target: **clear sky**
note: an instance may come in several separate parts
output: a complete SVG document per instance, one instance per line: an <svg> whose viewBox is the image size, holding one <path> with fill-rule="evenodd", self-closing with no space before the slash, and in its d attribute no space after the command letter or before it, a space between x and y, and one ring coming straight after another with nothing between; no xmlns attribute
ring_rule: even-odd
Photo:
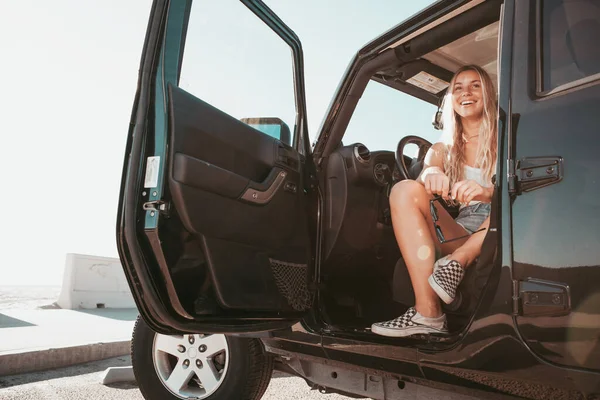
<svg viewBox="0 0 600 400"><path fill-rule="evenodd" d="M139 63L151 0L58 0L50 2L44 0L18 1L0 0L0 46L2 50L0 111L2 139L0 163L3 209L0 249L2 254L0 285L61 285L66 253L80 253L117 258L115 231L118 196L127 130L136 84ZM351 58L362 45L433 2L428 0L399 1L395 0L344 1L340 0L272 0L266 2L301 38L304 50L309 128L312 139L316 134L325 112ZM372 149L394 150L399 139L406 134L417 134L433 140L437 133L430 128L434 108L421 104L381 85L370 83L344 138L345 143L361 141ZM188 68L202 68L193 64Z"/></svg>

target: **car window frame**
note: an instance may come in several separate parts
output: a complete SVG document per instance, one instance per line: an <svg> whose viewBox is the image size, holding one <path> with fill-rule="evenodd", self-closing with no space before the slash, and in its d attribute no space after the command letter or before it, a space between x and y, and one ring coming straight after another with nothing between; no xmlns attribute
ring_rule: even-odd
<svg viewBox="0 0 600 400"><path fill-rule="evenodd" d="M542 27L542 4L544 0L536 0L534 14L535 34L534 38L535 42L534 46L535 50L535 93L537 98L543 98L559 94L564 94L579 90L600 83L600 72L572 81L560 85L551 89L545 89L543 83L544 73L542 55L543 42Z"/></svg>
<svg viewBox="0 0 600 400"><path fill-rule="evenodd" d="M295 113L294 125L288 124L290 130L291 142L289 146L293 148L304 158L312 154L312 150L308 128L308 123L304 58L304 52L300 38L296 35L295 31L285 24L276 13L271 10L264 0L239 0L247 9L263 23L288 46L291 54L292 79ZM191 17L192 3L190 0L182 35L182 50L177 69L177 78L174 84L181 89L180 78L187 39L189 21ZM189 93L195 97L199 94ZM267 115L261 118L269 118Z"/></svg>

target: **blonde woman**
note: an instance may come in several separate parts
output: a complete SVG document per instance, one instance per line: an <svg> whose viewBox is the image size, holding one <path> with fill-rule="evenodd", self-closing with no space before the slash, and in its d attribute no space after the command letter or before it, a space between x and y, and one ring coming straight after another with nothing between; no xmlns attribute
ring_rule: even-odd
<svg viewBox="0 0 600 400"><path fill-rule="evenodd" d="M497 113L496 94L491 78L482 68L470 64L458 70L451 81L442 106L445 142L435 143L427 153L422 172L417 180L404 180L394 186L390 196L393 227L397 241L410 275L415 295L415 305L398 318L372 324L372 332L385 336L402 337L416 334L447 333L446 315L442 312L440 299L449 305L454 299L457 288L464 275L464 271L479 255L489 222L490 205L493 191L491 180L496 165ZM459 216L454 220L440 204L432 200L435 196L460 203ZM443 238L466 237L455 241L441 240L435 226L441 228ZM444 257L435 262L436 248ZM436 221L432 216L431 206L435 207Z"/></svg>

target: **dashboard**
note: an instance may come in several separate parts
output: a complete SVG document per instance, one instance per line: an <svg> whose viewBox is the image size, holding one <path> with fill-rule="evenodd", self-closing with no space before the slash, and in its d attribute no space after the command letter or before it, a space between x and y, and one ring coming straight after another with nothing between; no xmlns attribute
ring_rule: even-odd
<svg viewBox="0 0 600 400"><path fill-rule="evenodd" d="M338 148L327 160L325 167L325 257L335 264L334 260L345 259L344 263L348 264L348 256L356 262L365 261L363 257L376 257L381 248L397 250L392 228L389 201L389 194L392 186L401 179L395 160L395 152L382 150L371 151L364 144L356 143Z"/></svg>
<svg viewBox="0 0 600 400"><path fill-rule="evenodd" d="M363 143L356 143L339 149L346 161L346 165L348 169L348 177L351 182L355 184L367 184L370 182L382 187L392 185L401 179L401 177L395 159L395 153L391 151L380 150L374 151L369 150ZM409 165L411 160L407 160Z"/></svg>
<svg viewBox="0 0 600 400"><path fill-rule="evenodd" d="M389 195L393 185L402 179L395 160L395 151L378 150L372 151L360 142L340 147L328 157L324 166L324 243L325 266L342 265L347 268L369 265L385 259L394 264L399 256L399 251L392 227ZM409 168L409 176L418 176L420 163L415 159L405 155L406 164Z"/></svg>

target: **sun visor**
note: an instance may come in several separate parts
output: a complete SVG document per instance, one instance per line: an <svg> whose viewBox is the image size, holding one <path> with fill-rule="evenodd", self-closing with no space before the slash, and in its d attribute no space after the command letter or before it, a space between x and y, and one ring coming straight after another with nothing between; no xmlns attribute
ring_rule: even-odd
<svg viewBox="0 0 600 400"><path fill-rule="evenodd" d="M424 59L419 59L407 63L403 65L390 68L375 75L372 79L437 105L445 93L452 76L451 72Z"/></svg>

